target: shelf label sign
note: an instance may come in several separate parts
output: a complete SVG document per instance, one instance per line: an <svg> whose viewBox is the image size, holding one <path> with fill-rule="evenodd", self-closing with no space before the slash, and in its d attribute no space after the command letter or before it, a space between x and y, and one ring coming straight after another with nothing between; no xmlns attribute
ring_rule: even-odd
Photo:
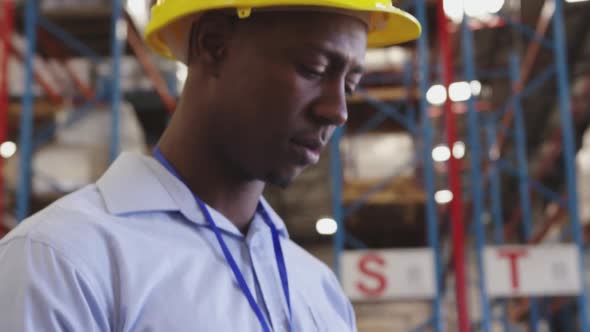
<svg viewBox="0 0 590 332"><path fill-rule="evenodd" d="M405 299L430 299L436 296L435 280L434 257L431 249L426 248L418 249L345 251L341 257L342 279L342 284L345 292L352 301L375 301Z"/></svg>
<svg viewBox="0 0 590 332"><path fill-rule="evenodd" d="M568 244L557 244L553 245L519 246L495 246L484 248L484 259L487 291L490 297L514 297L537 296L571 296L578 295L581 290L581 283L579 267L579 254L576 246Z"/></svg>

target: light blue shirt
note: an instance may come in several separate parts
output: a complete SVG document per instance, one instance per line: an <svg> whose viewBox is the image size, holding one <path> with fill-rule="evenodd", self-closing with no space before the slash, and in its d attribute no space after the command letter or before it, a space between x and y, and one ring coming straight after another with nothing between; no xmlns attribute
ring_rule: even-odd
<svg viewBox="0 0 590 332"><path fill-rule="evenodd" d="M98 182L63 198L25 221L0 241L0 332L81 331L147 331L164 332L187 331L238 332L261 331L260 323L235 280L212 230L204 219L189 189L152 157L123 153ZM295 332L337 332L356 331L354 313L337 280L329 268L290 240L283 222L263 199L263 203L280 233L289 279ZM288 312L275 259L271 233L263 219L257 214L245 236L228 220L213 209L209 208L234 258L275 332L283 332L288 330Z"/></svg>

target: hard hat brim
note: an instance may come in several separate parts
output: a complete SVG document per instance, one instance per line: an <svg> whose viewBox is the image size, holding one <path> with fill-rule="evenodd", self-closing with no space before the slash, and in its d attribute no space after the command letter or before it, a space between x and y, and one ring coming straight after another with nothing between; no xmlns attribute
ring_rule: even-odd
<svg viewBox="0 0 590 332"><path fill-rule="evenodd" d="M271 10L275 7L278 11L282 7L298 7L311 8L316 7L324 11L331 8L341 11L361 12L379 16L379 20L370 29L367 40L367 48L380 48L415 40L421 35L421 24L411 15L393 6L368 8L368 6L344 6L340 3L327 0L308 1L314 3L304 4L302 0L283 0L280 4L275 3L271 6L253 6L249 9L255 12L258 9ZM166 11L156 5L152 9L152 17L146 29L145 36L147 45L157 53L167 58L184 62L187 60L176 54L168 45L167 41L164 37L165 31L176 23L197 18L200 13L204 12L203 8L199 5L200 1L185 2L188 7L192 5L196 8L183 8L182 12L176 11ZM212 8L210 7L206 10L223 9L232 9L227 7Z"/></svg>

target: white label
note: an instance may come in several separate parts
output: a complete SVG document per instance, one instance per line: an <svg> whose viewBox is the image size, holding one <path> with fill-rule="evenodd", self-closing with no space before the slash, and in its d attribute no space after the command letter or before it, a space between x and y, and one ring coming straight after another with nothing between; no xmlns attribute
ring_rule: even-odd
<svg viewBox="0 0 590 332"><path fill-rule="evenodd" d="M509 246L487 247L484 252L484 256L487 291L491 297L554 296L567 296L578 295L581 290L581 284L579 268L579 255L576 245L544 245L542 246Z"/></svg>
<svg viewBox="0 0 590 332"><path fill-rule="evenodd" d="M374 301L404 299L430 299L436 295L435 280L434 257L431 249L425 248L424 249L396 250L347 251L341 256L342 284L345 292L352 301Z"/></svg>

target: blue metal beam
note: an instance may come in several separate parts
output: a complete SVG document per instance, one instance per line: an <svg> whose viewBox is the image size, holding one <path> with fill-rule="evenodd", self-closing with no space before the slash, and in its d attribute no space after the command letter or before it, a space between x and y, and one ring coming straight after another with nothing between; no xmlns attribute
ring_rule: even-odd
<svg viewBox="0 0 590 332"><path fill-rule="evenodd" d="M99 60L99 55L95 51L88 47L83 43L69 33L65 31L60 27L56 25L42 16L38 16L38 24L50 33L56 37L61 40L69 47L70 47L82 55L90 59L93 64L97 64Z"/></svg>
<svg viewBox="0 0 590 332"><path fill-rule="evenodd" d="M333 238L334 256L333 261L333 265L336 275L340 278L341 274L340 263L340 257L344 248L345 238L345 228L342 201L343 175L340 148L340 143L344 133L344 127L340 127L335 130L330 143L330 169L332 196L332 203L333 217L337 224L337 231Z"/></svg>
<svg viewBox="0 0 590 332"><path fill-rule="evenodd" d="M477 263L477 267L479 276L478 281L482 319L481 324L481 332L490 332L490 305L486 287L486 275L484 270L483 253L486 239L485 230L482 218L483 210L483 186L481 172L481 164L480 160L481 150L478 113L475 105L475 101L472 95L467 102L468 114L468 135L471 154L470 163L470 180L472 188L472 209L475 232ZM464 16L461 28L462 45L465 79L470 82L476 79L475 74L476 73L474 56L473 35L472 31L469 26L469 16Z"/></svg>
<svg viewBox="0 0 590 332"><path fill-rule="evenodd" d="M381 112L377 112L358 129L355 133L355 134L360 135L368 132L375 129L380 125L388 118L387 115Z"/></svg>
<svg viewBox="0 0 590 332"><path fill-rule="evenodd" d="M551 65L536 76L518 93L511 96L510 100L509 100L496 112L498 120L502 118L507 114L511 113L513 110L512 106L516 99L521 99L525 98L529 96L538 88L545 82L550 79L555 72L555 66Z"/></svg>
<svg viewBox="0 0 590 332"><path fill-rule="evenodd" d="M20 168L16 218L19 222L27 217L29 209L29 201L31 186L31 179L33 120L33 104L34 100L33 91L33 63L36 50L36 31L38 14L37 1L26 1L25 6L25 30L26 36L25 65L25 88L22 101L22 106L20 122L20 135L19 139L20 151Z"/></svg>
<svg viewBox="0 0 590 332"><path fill-rule="evenodd" d="M111 95L111 112L112 116L111 131L110 162L114 161L119 154L120 144L120 122L121 90L120 80L121 74L121 61L122 55L125 45L127 29L126 22L123 16L122 0L113 0L111 24L111 44L111 50L112 54L111 58L112 70L110 91Z"/></svg>
<svg viewBox="0 0 590 332"><path fill-rule="evenodd" d="M415 134L416 130L414 124L408 121L406 117L402 114L394 107L376 99L371 97L365 93L359 92L359 94L363 95L367 103L373 106L380 112L384 114L389 118L397 122L406 128L410 133Z"/></svg>
<svg viewBox="0 0 590 332"><path fill-rule="evenodd" d="M439 241L439 224L437 210L437 204L434 199L435 189L436 191L435 182L434 163L432 159L433 139L433 130L430 116L429 115L429 105L425 97L430 84L429 76L430 78L428 35L427 4L426 0L418 0L415 2L416 8L416 15L422 26L423 32L417 43L418 53L420 99L421 125L423 143L422 150L423 166L425 191L427 196L426 201L426 214L428 243L434 254L434 262L436 277L436 293L432 303L432 314L431 323L433 331L438 332L443 332L443 320L442 311L443 291L442 287L443 271L442 256Z"/></svg>
<svg viewBox="0 0 590 332"><path fill-rule="evenodd" d="M563 0L555 0L555 13L553 17L553 25L554 53L556 61L558 87L560 120L561 120L563 145L563 152L567 189L569 218L573 237L579 251L579 260L580 280L586 280L585 274L587 273L585 265L583 230L580 220L578 206L578 195L576 177L576 167L575 163L576 151L574 136L575 131L572 121L572 112L570 88L569 83L567 63L567 52L565 26L563 15ZM588 308L588 295L586 282L582 282L582 290L578 300L578 306L580 325L581 332L590 332L590 324Z"/></svg>
<svg viewBox="0 0 590 332"><path fill-rule="evenodd" d="M522 220L523 232L526 242L532 237L532 213L528 175L528 161L526 147L526 133L523 110L519 99L513 97L513 102L512 106L514 110L514 131L516 139L517 162L519 174L519 187L520 201L522 212ZM538 324L540 316L539 306L536 299L531 298L529 307L530 311L529 320L531 332L536 332L538 329ZM515 54L510 57L511 86L514 87L519 83L519 60Z"/></svg>
<svg viewBox="0 0 590 332"><path fill-rule="evenodd" d="M538 88L545 82L551 78L555 73L555 66L551 65L536 76L531 80L515 98L525 98L529 96Z"/></svg>
<svg viewBox="0 0 590 332"><path fill-rule="evenodd" d="M353 248L361 250L368 249L368 246L362 241L358 239L348 232L346 232L345 235L345 242Z"/></svg>
<svg viewBox="0 0 590 332"><path fill-rule="evenodd" d="M508 15L496 14L499 16L507 23L517 31L529 38L535 41L545 48L552 51L554 46L552 41L543 36L538 35L536 31L530 27L514 20Z"/></svg>
<svg viewBox="0 0 590 332"><path fill-rule="evenodd" d="M530 188L535 190L545 198L554 202L565 208L567 206L567 202L559 195L559 193L553 191L538 181L529 177L528 176L527 181L529 184ZM517 168L513 166L506 160L501 159L497 161L501 170L505 172L509 175L517 178L520 180L522 176Z"/></svg>
<svg viewBox="0 0 590 332"><path fill-rule="evenodd" d="M66 128L72 125L81 119L90 112L89 111L97 105L101 97L98 95L90 101L86 103L78 109L73 111L67 118L65 124L60 128ZM38 134L34 137L32 151L38 150L37 149L49 140L53 138L57 130L59 129L55 123L52 123L40 129Z"/></svg>
<svg viewBox="0 0 590 332"><path fill-rule="evenodd" d="M350 204L350 206L345 208L343 217L345 219L351 215L359 209L374 195L383 190L397 177L404 171L415 165L416 163L413 159L407 163L399 166L393 173L384 179L383 179L364 193L360 197Z"/></svg>

